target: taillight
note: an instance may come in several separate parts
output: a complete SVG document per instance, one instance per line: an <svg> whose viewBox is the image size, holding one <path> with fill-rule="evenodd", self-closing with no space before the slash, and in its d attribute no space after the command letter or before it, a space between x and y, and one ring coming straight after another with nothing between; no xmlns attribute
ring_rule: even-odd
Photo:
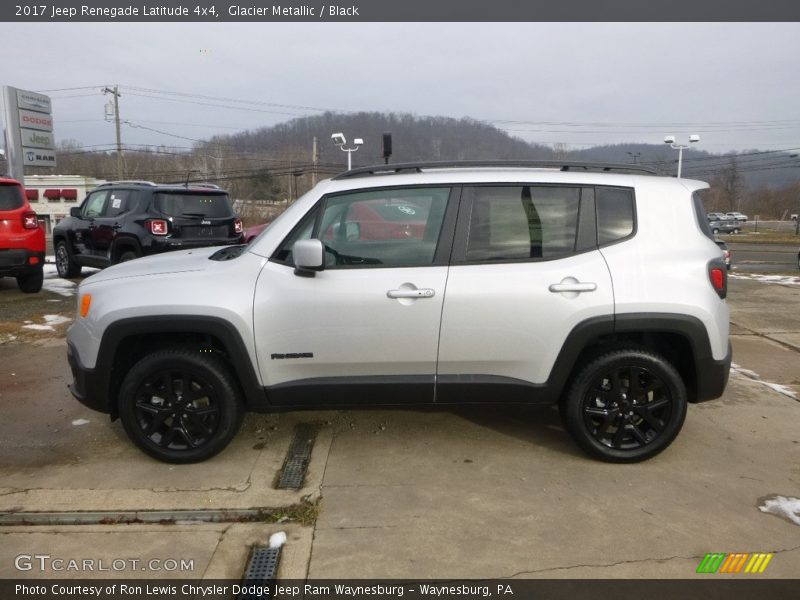
<svg viewBox="0 0 800 600"><path fill-rule="evenodd" d="M146 225L148 230L152 235L163 236L168 235L168 221L161 219L155 219L146 221Z"/></svg>
<svg viewBox="0 0 800 600"><path fill-rule="evenodd" d="M237 234L241 234L243 231L243 225L241 219L237 218L234 221L234 232Z"/></svg>
<svg viewBox="0 0 800 600"><path fill-rule="evenodd" d="M31 211L23 213L23 227L26 229L38 229L39 225L36 213Z"/></svg>
<svg viewBox="0 0 800 600"><path fill-rule="evenodd" d="M716 291L720 298L724 299L727 294L727 268L723 260L714 260L708 264L708 271L711 284L715 291Z"/></svg>

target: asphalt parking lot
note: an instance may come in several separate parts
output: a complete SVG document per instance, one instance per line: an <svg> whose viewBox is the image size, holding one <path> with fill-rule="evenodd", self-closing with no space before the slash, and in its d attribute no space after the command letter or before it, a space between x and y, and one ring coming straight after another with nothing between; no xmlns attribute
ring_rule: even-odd
<svg viewBox="0 0 800 600"><path fill-rule="evenodd" d="M761 577L794 578L800 570L800 444L800 287L789 278L776 283L740 278L729 282L735 367L724 397L690 408L683 432L667 451L644 464L609 465L586 458L565 433L554 410L474 409L453 412L369 411L305 412L248 416L242 431L226 451L204 464L171 466L149 459L129 443L121 426L73 401L66 388L69 378L63 333L75 309L69 286L60 282L31 297L18 293L12 281L0 279L0 520L0 578L86 577L169 577L240 578L252 546L283 530L287 535L278 572L279 578L691 578L707 552L763 552L775 555ZM300 489L276 489L275 483L297 424L311 423L319 428L305 481ZM20 554L127 561L122 569L95 573L55 571L51 568L20 570L17 558ZM141 569L129 559L185 560L187 570Z"/></svg>

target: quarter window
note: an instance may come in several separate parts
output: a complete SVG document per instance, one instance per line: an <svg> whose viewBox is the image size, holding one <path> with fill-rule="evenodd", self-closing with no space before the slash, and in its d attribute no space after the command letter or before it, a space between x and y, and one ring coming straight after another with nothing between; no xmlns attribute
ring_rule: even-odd
<svg viewBox="0 0 800 600"><path fill-rule="evenodd" d="M469 190L472 199L466 250L466 260L472 262L542 259L553 259L574 253L575 249L580 198L580 189L571 187L541 186L504 186L500 187L476 187Z"/></svg>
<svg viewBox="0 0 800 600"><path fill-rule="evenodd" d="M634 202L632 189L598 187L595 191L598 233L598 243L602 245L625 238L632 234L634 230Z"/></svg>

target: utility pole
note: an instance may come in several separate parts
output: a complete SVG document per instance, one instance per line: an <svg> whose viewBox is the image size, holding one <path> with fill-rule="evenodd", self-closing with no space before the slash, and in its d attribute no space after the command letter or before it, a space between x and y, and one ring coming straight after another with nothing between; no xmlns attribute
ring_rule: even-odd
<svg viewBox="0 0 800 600"><path fill-rule="evenodd" d="M112 88L107 87L102 90L104 94L107 93L112 94L114 98L113 103L116 136L117 176L119 180L124 180L124 173L122 151L120 122L119 101L119 95L120 97L117 84Z"/></svg>
<svg viewBox="0 0 800 600"><path fill-rule="evenodd" d="M312 147L312 188L316 185L317 169L319 156L318 155L318 139L315 135L313 138Z"/></svg>

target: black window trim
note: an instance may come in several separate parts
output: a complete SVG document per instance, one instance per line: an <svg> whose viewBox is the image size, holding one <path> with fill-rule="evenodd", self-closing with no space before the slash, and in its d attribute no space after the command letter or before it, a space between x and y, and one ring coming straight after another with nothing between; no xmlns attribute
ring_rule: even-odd
<svg viewBox="0 0 800 600"><path fill-rule="evenodd" d="M318 239L319 230L327 201L332 198L366 192L389 190L398 190L446 188L450 190L433 261L427 264L370 264L326 266L325 271L331 270L374 269L419 268L449 266L462 193L463 184L447 184L437 183L433 184L391 185L351 189L338 191L323 195L314 204L298 221L288 234L284 238L270 257L270 262L289 267L294 268L294 264L278 258L278 254L283 251L286 243L297 231L311 212L316 211L312 233L312 239Z"/></svg>

